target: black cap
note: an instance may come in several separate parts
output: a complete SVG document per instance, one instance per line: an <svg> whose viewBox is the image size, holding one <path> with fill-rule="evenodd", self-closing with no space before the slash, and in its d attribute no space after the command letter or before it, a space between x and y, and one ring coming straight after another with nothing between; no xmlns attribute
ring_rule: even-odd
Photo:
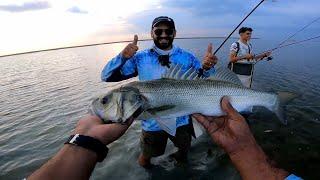
<svg viewBox="0 0 320 180"><path fill-rule="evenodd" d="M175 29L175 25L173 19L166 16L160 16L156 18L155 18L152 23L152 28L156 27L159 23L167 23L171 28Z"/></svg>

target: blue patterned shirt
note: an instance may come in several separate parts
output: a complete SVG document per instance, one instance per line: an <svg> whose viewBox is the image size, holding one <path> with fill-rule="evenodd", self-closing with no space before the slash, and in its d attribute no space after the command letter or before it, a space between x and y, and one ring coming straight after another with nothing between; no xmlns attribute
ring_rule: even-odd
<svg viewBox="0 0 320 180"><path fill-rule="evenodd" d="M158 53L152 49L147 49L142 51L138 51L132 58L126 59L120 54L115 57L108 62L104 68L101 74L101 80L108 82L115 82L127 79L138 75L139 80L149 80L160 79L165 72L167 68L166 66L161 66L158 60ZM182 71L185 72L190 68L201 69L201 64L199 60L191 53L180 48L174 45L169 55L171 64L178 64L182 66ZM142 120L142 126L143 130L148 131L158 131L162 130L154 119ZM176 126L178 127L189 124L189 119L188 115L183 117L178 117L176 121ZM212 67L209 71L203 71L203 76L207 77L215 71Z"/></svg>

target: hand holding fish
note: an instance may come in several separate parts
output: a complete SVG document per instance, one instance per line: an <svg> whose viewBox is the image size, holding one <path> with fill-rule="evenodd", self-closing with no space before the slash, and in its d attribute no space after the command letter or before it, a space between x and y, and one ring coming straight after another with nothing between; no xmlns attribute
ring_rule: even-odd
<svg viewBox="0 0 320 180"><path fill-rule="evenodd" d="M128 59L135 55L135 54L138 50L139 49L137 45L138 40L138 36L136 35L134 35L134 39L132 43L128 44L121 53L124 58L127 59Z"/></svg>
<svg viewBox="0 0 320 180"><path fill-rule="evenodd" d="M214 66L217 63L218 59L212 52L213 50L213 46L211 42L208 46L206 53L203 59L203 69L207 70Z"/></svg>
<svg viewBox="0 0 320 180"><path fill-rule="evenodd" d="M199 123L203 125L210 135L213 140L214 141L227 152L232 162L240 173L243 180L244 179L260 179L262 176L266 179L283 179L289 175L289 173L282 169L279 169L273 166L268 160L268 158L258 144L250 131L249 127L245 120L232 106L226 97L223 97L221 101L221 108L226 114L225 116L215 117L209 116L205 116L198 114L194 114L193 116Z"/></svg>
<svg viewBox="0 0 320 180"><path fill-rule="evenodd" d="M221 106L222 110L227 114L219 117L208 116L204 116L200 114L193 114L194 118L201 124L202 124L209 134L213 140L225 150L228 154L232 154L237 152L237 151L247 147L247 146L251 146L255 144L255 140L243 116L240 115L232 106L229 101L227 97L223 97L221 101Z"/></svg>
<svg viewBox="0 0 320 180"><path fill-rule="evenodd" d="M89 136L95 138L99 140L106 145L110 144L111 143L121 137L126 131L132 123L134 118L130 118L125 124L116 123L112 124L104 124L102 120L99 117L90 115L79 120L77 124L75 131L74 129L74 134L77 134Z"/></svg>

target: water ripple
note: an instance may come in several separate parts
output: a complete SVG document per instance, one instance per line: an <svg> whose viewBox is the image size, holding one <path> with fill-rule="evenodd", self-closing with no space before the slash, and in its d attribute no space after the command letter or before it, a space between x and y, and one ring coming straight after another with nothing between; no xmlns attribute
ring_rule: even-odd
<svg viewBox="0 0 320 180"><path fill-rule="evenodd" d="M86 114L88 106L93 98L125 83L137 80L137 77L124 82L114 83L102 83L100 79L100 72L105 64L105 59L113 57L116 53L113 46L102 46L68 50L47 52L3 58L0 62L0 171L0 179L21 179L29 174L50 158L62 145L71 132L79 118ZM257 64L254 79L254 88L266 91L291 91L302 95L297 99L293 101L287 111L289 126L282 126L267 112L260 112L252 117L255 121L252 127L255 136L266 152L270 154L277 154L273 158L283 165L287 169L300 175L317 179L315 174L307 171L305 167L297 166L303 162L308 163L310 167L317 167L319 159L320 130L319 132L320 108L312 107L320 102L320 61L316 61L306 53L303 61L291 51L283 50L282 54L277 54L274 61L270 63L261 62ZM205 136L194 142L190 154L190 166L187 171L175 167L173 162L168 159L167 154L175 150L171 142L169 143L166 154L154 160L159 166L155 171L148 172L138 166L136 160L140 152L139 147L139 139L141 131L140 122L135 122L124 136L110 145L110 152L105 162L98 165L93 175L93 179L121 178L126 179L153 179L158 176L167 179L177 179L177 177L188 179L239 179L239 175L221 151ZM200 47L206 47L207 41L194 43L190 41L178 41L182 46L192 50L201 56L204 52ZM266 45L257 41L257 48L263 49ZM228 48L224 47L220 52L219 56L228 52ZM274 133L263 133L267 129L272 129ZM220 58L223 62L228 57L224 56ZM208 149L212 150L212 154L208 155ZM312 164L314 158L318 162ZM142 43L142 48L147 46ZM302 52L298 48L296 52ZM315 170L320 171L319 167Z"/></svg>

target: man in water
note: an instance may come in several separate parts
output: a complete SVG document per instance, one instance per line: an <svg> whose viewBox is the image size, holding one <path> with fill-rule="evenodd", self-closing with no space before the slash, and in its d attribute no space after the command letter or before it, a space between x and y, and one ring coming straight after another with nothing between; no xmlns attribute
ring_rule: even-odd
<svg viewBox="0 0 320 180"><path fill-rule="evenodd" d="M153 46L149 49L137 52L138 48L137 43L139 37L135 34L133 42L127 45L120 54L110 60L104 68L101 75L102 80L108 82L115 82L124 80L138 75L139 80L146 80L159 79L172 64L178 64L182 66L182 71L186 71L190 68L194 68L198 70L198 75L201 76L208 77L214 70L213 66L217 63L217 59L212 53L212 44L209 44L208 49L202 63L193 55L187 51L173 44L173 41L176 35L176 30L174 20L165 16L161 16L154 19L151 28L151 36L154 42ZM164 154L168 137L178 149L178 151L172 155L177 161L186 162L188 153L191 143L191 135L193 132L189 116L179 117L176 120L177 129L175 138L163 131L159 125L155 120L143 120L142 123L141 147L142 151L138 161L141 166L146 167L151 167L150 159L154 157Z"/></svg>
<svg viewBox="0 0 320 180"><path fill-rule="evenodd" d="M252 46L250 42L251 37L252 33L252 28L246 27L241 27L239 30L240 38L239 40L231 45L230 52L230 58L229 56L230 61L228 67L234 72L235 72L245 87L251 88L252 82L252 78L254 71L254 64L259 60L261 60L271 55L271 52L266 52L256 56L253 53Z"/></svg>
<svg viewBox="0 0 320 180"><path fill-rule="evenodd" d="M71 180L76 179L89 179L94 169L95 165L106 157L107 153L98 148L93 147L105 146L120 138L125 132L133 121L133 118L126 125L120 124L103 124L103 121L96 116L88 116L81 119L78 123L73 133L78 136L72 136L56 155L30 176L27 180L34 180L67 179ZM232 107L227 98L224 97L221 102L221 107L226 115L221 117L211 117L198 114L193 115L198 122L207 130L212 140L220 146L225 151L243 179L269 179L301 180L302 179L282 169L275 167L271 164L266 155L256 141L250 130L248 125L243 117Z"/></svg>

